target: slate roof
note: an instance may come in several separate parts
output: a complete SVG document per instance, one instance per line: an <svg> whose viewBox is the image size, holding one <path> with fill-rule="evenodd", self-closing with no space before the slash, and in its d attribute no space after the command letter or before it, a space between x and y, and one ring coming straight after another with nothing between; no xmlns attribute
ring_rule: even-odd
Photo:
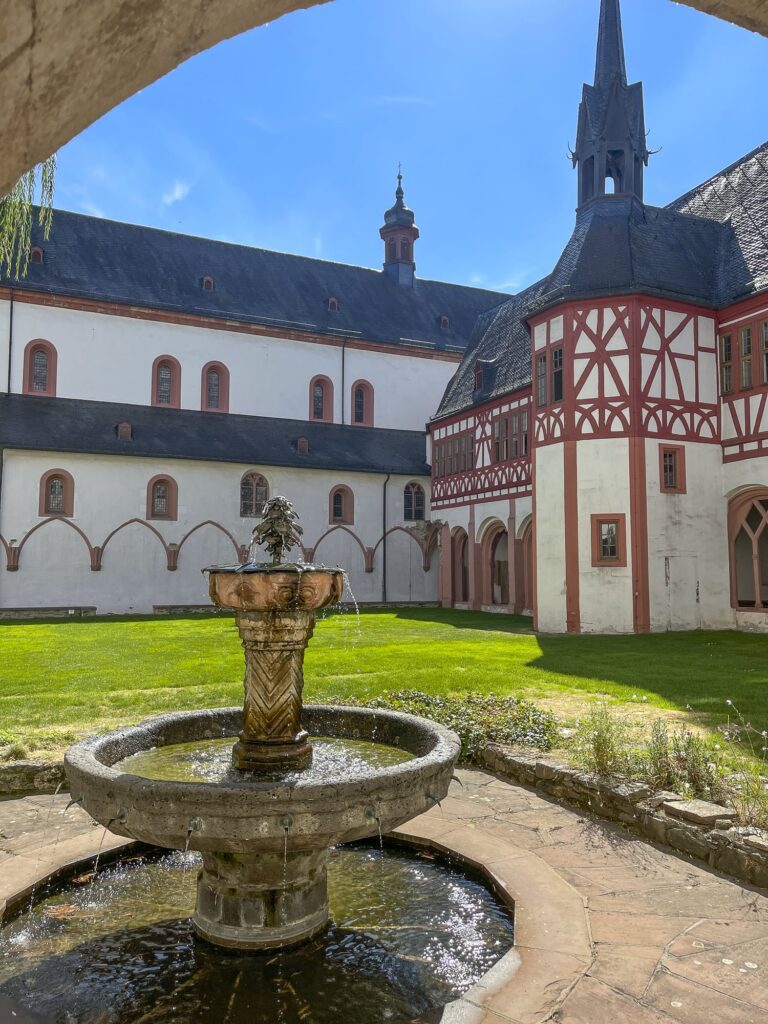
<svg viewBox="0 0 768 1024"><path fill-rule="evenodd" d="M597 197L578 211L575 229L551 275L479 317L462 364L446 390L435 420L531 384L530 335L525 321L550 306L565 300L640 292L718 309L768 287L768 142L665 208L646 206L633 197ZM483 391L474 392L474 367L479 360L485 367Z"/></svg>
<svg viewBox="0 0 768 1024"><path fill-rule="evenodd" d="M185 459L257 465L420 476L429 475L423 432L360 427L263 417L213 413L91 401L10 394L0 394L0 447L37 451L148 457L158 459ZM132 424L133 440L125 441L117 439L116 425L123 420ZM297 438L308 438L309 454L298 454Z"/></svg>
<svg viewBox="0 0 768 1024"><path fill-rule="evenodd" d="M505 297L504 293L433 281L417 279L414 288L403 287L382 271L222 242L56 210L49 239L44 241L37 226L33 232L33 243L44 247L44 263L29 265L28 277L18 281L0 276L1 282L19 289L283 327L287 329L350 336L397 345L408 339L428 344L430 348L463 350L479 314ZM201 282L206 274L214 278L215 290L204 292ZM339 312L328 311L327 300L333 295L339 302ZM449 316L449 330L440 328L440 317Z"/></svg>
<svg viewBox="0 0 768 1024"><path fill-rule="evenodd" d="M680 213L697 215L728 225L730 230L721 254L718 283L718 305L726 305L768 287L768 141L671 204L666 208Z"/></svg>

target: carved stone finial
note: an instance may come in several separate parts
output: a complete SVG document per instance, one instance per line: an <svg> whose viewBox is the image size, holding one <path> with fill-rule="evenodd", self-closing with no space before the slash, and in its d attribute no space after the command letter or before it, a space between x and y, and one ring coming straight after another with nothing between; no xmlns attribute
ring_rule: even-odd
<svg viewBox="0 0 768 1024"><path fill-rule="evenodd" d="M301 544L303 529L298 523L298 516L292 503L284 496L276 496L266 502L261 523L254 529L250 555L252 560L257 547L266 547L274 565L279 565L292 548Z"/></svg>

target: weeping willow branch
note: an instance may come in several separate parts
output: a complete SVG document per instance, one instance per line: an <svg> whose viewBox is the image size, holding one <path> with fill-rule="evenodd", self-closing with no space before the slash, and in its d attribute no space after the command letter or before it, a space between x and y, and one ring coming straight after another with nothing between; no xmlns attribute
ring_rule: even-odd
<svg viewBox="0 0 768 1024"><path fill-rule="evenodd" d="M29 261L31 233L36 195L39 191L38 223L42 227L45 240L49 237L51 225L56 163L56 154L24 174L9 193L0 199L0 271L17 278L26 276Z"/></svg>

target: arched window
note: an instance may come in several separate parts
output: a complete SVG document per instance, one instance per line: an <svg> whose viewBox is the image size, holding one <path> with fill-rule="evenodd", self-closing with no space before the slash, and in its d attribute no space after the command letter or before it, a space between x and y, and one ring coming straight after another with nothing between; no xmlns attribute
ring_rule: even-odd
<svg viewBox="0 0 768 1024"><path fill-rule="evenodd" d="M160 475L152 478L149 482L147 489L147 519L177 520L178 488L174 479L166 475Z"/></svg>
<svg viewBox="0 0 768 1024"><path fill-rule="evenodd" d="M44 252L42 248L38 246L34 246L30 249L29 258L30 263L37 264L42 264L44 260Z"/></svg>
<svg viewBox="0 0 768 1024"><path fill-rule="evenodd" d="M214 291L215 285L214 280L211 276L207 275L202 278L201 284L204 291Z"/></svg>
<svg viewBox="0 0 768 1024"><path fill-rule="evenodd" d="M201 379L201 410L206 411L229 412L229 373L226 367L218 362L209 362L203 368Z"/></svg>
<svg viewBox="0 0 768 1024"><path fill-rule="evenodd" d="M308 438L304 436L300 436L297 440L297 453L300 455L309 455L309 442Z"/></svg>
<svg viewBox="0 0 768 1024"><path fill-rule="evenodd" d="M309 401L310 405L309 412L309 419L320 422L333 422L333 386L331 380L324 376L315 376L310 383Z"/></svg>
<svg viewBox="0 0 768 1024"><path fill-rule="evenodd" d="M332 296L327 299L327 307L329 312L339 312L339 302L337 298Z"/></svg>
<svg viewBox="0 0 768 1024"><path fill-rule="evenodd" d="M174 357L166 355L157 358L153 363L152 378L152 406L179 408L180 404L180 386L181 370L180 365Z"/></svg>
<svg viewBox="0 0 768 1024"><path fill-rule="evenodd" d="M74 479L67 471L60 469L53 469L44 474L40 482L38 515L43 516L49 516L72 517L74 509Z"/></svg>
<svg viewBox="0 0 768 1024"><path fill-rule="evenodd" d="M51 343L41 339L37 339L28 343L25 349L24 356L23 383L22 387L23 393L53 398L56 394L56 383L57 355L56 350Z"/></svg>
<svg viewBox="0 0 768 1024"><path fill-rule="evenodd" d="M350 488L344 485L339 485L330 491L329 500L329 523L336 524L352 525L354 522L354 498L353 493Z"/></svg>
<svg viewBox="0 0 768 1024"><path fill-rule="evenodd" d="M440 318L440 326L441 330L445 331L449 330L450 325L450 321L448 316L444 314Z"/></svg>
<svg viewBox="0 0 768 1024"><path fill-rule="evenodd" d="M734 499L729 510L729 535L730 539L732 604L735 608L763 610L768 610L768 489L754 488Z"/></svg>
<svg viewBox="0 0 768 1024"><path fill-rule="evenodd" d="M411 255L410 240L403 238L401 241L401 259L404 261L410 261Z"/></svg>
<svg viewBox="0 0 768 1024"><path fill-rule="evenodd" d="M390 238L387 243L387 256L388 262L396 262L397 258L397 253L396 242L394 238Z"/></svg>
<svg viewBox="0 0 768 1024"><path fill-rule="evenodd" d="M423 521L425 518L425 493L423 487L416 483L408 483L404 490L404 520L409 521Z"/></svg>
<svg viewBox="0 0 768 1024"><path fill-rule="evenodd" d="M352 421L353 425L373 426L373 388L367 381L359 380L352 385Z"/></svg>
<svg viewBox="0 0 768 1024"><path fill-rule="evenodd" d="M269 497L269 489L267 480L259 473L251 472L246 474L241 478L240 495L240 516L244 518L257 517L262 515L265 504Z"/></svg>

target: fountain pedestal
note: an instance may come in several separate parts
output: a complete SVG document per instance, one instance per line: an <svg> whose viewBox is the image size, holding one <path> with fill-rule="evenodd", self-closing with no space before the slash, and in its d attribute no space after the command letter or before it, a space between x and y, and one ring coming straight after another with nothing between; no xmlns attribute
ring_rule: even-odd
<svg viewBox="0 0 768 1024"><path fill-rule="evenodd" d="M306 768L312 761L312 746L300 724L302 705L304 651L313 633L315 618L312 610L292 610L288 612L236 612L236 621L245 654L244 701L243 729L238 742L233 749L233 764L240 770L261 771Z"/></svg>
<svg viewBox="0 0 768 1024"><path fill-rule="evenodd" d="M289 851L284 849L257 855L203 852L203 865L198 876L197 903L193 919L194 928L200 936L218 945L243 950L270 950L304 942L326 927L329 915L327 889L327 848L308 851Z"/></svg>

